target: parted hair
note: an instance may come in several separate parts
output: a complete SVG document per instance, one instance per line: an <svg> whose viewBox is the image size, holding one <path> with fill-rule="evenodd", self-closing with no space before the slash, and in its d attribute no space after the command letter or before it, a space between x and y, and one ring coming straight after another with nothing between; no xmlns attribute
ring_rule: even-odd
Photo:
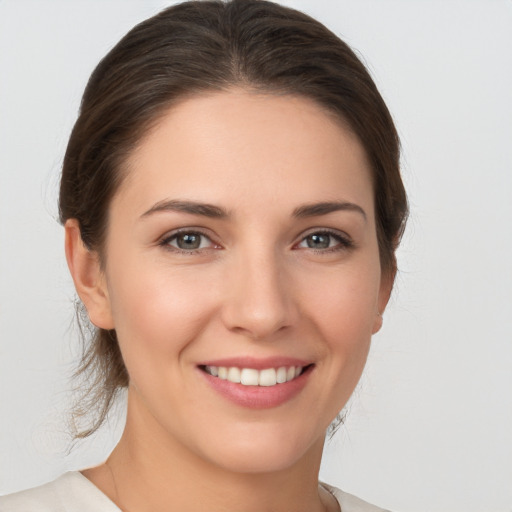
<svg viewBox="0 0 512 512"><path fill-rule="evenodd" d="M407 200L399 169L400 143L392 118L368 71L350 47L318 21L301 12L265 0L200 1L194 0L172 6L133 27L100 62L91 75L82 98L79 114L70 137L63 163L59 203L60 221L64 223L71 218L78 220L82 241L89 250L98 252L101 262L105 262L104 243L107 235L109 205L127 171L124 164L131 153L144 136L175 103L189 96L238 87L263 93L300 95L311 99L336 116L355 133L364 148L372 171L378 244L382 271L394 274L396 267L395 251L403 233L408 211ZM75 411L76 418L94 412L94 418L75 432L77 438L89 436L102 424L119 390L128 386L129 379L118 344L115 330L108 331L88 325L83 305L79 311L85 336L82 358L76 374L82 377L82 396Z"/></svg>

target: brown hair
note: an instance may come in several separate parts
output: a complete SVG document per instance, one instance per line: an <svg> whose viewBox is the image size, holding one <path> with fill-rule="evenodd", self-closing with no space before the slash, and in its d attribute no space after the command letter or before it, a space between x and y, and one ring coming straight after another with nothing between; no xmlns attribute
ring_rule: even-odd
<svg viewBox="0 0 512 512"><path fill-rule="evenodd" d="M108 219L109 204L123 177L123 164L143 136L173 104L186 96L238 86L269 93L301 95L312 99L347 123L363 144L372 167L376 212L376 222L381 264L384 272L394 273L396 266L395 251L403 232L407 215L407 201L399 170L399 139L390 114L371 77L349 46L318 22L301 12L262 0L200 1L195 0L173 6L134 27L102 60L91 75L83 96L79 116L72 131L64 159L59 202L61 223L73 217L79 221L83 243L91 250L98 251L101 260ZM115 331L93 330L91 342L85 349L78 372L86 380L84 410L98 408L98 418L77 436L86 437L102 424L118 390L128 385L128 376L118 345Z"/></svg>

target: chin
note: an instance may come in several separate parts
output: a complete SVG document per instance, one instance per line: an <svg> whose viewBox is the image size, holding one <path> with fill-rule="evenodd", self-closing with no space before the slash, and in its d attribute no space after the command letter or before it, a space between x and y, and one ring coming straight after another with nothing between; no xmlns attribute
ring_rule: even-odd
<svg viewBox="0 0 512 512"><path fill-rule="evenodd" d="M236 435L229 435L223 440L213 440L205 447L202 457L226 471L243 474L254 473L274 473L289 469L300 464L306 460L311 464L311 458L320 460L325 436L325 429L318 436L312 436L305 433L292 433L285 429L277 433L269 431L270 429L257 429L252 425L244 432L240 432Z"/></svg>

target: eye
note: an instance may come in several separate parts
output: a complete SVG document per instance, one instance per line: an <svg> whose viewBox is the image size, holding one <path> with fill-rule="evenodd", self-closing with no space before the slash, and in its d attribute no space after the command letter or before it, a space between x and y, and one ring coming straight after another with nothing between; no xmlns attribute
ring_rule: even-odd
<svg viewBox="0 0 512 512"><path fill-rule="evenodd" d="M324 231L319 231L313 232L304 237L297 246L299 248L311 249L319 251L328 251L341 250L353 247L353 243L349 238L338 233L322 230Z"/></svg>
<svg viewBox="0 0 512 512"><path fill-rule="evenodd" d="M204 249L213 248L217 247L215 243L205 234L197 231L181 231L170 235L163 239L160 244L164 247L177 250L181 252L192 252Z"/></svg>

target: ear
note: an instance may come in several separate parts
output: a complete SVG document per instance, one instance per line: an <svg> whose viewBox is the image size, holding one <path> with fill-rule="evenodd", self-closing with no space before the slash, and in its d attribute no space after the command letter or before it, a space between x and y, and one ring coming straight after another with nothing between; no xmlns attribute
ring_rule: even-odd
<svg viewBox="0 0 512 512"><path fill-rule="evenodd" d="M383 314L388 303L390 298L395 278L396 273L396 269L391 270L383 272L381 276L381 279L377 305L378 309L374 322L372 330L372 334L376 334L382 327L383 323Z"/></svg>
<svg viewBox="0 0 512 512"><path fill-rule="evenodd" d="M86 309L91 322L97 327L109 330L114 328L105 276L101 269L98 253L87 248L82 241L78 219L68 219L65 224L65 250L67 262L76 290Z"/></svg>

